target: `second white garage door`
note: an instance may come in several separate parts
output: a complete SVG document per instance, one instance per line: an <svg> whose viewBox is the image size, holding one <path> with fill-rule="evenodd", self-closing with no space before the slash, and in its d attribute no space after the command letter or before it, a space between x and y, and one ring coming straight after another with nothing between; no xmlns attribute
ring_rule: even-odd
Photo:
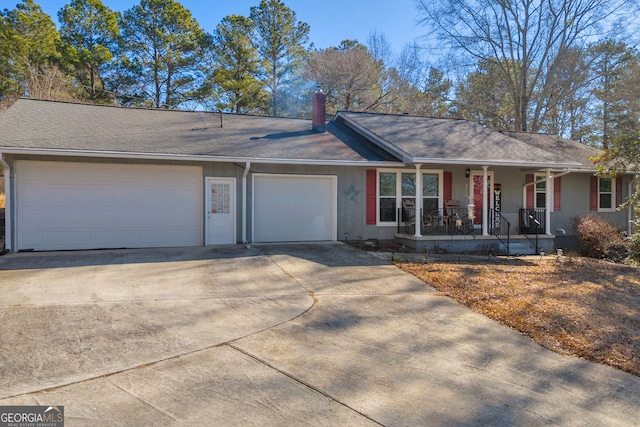
<svg viewBox="0 0 640 427"><path fill-rule="evenodd" d="M17 208L17 246L19 250L31 249L42 250L192 246L202 246L202 212L203 176L201 167L189 166L25 161L17 161L16 166Z"/></svg>
<svg viewBox="0 0 640 427"><path fill-rule="evenodd" d="M328 176L253 174L253 242L260 242L332 241L337 239L337 176Z"/></svg>

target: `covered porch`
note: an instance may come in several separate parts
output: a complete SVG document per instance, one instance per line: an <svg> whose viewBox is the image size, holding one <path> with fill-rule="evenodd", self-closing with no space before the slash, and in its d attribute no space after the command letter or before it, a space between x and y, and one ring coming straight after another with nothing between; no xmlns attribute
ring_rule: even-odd
<svg viewBox="0 0 640 427"><path fill-rule="evenodd" d="M554 205L554 192L545 190L553 188L553 179L568 172L552 173L551 169L546 169L530 182L522 184L521 203L514 204L513 192L508 204L503 202L502 185L495 183L493 172L489 170L489 166L482 166L482 170L465 171L470 184L465 190L462 203L445 196L445 200L440 202L439 206L432 204L423 196L430 193L430 189L422 186L428 185L428 180L415 180L415 197L403 197L402 202L395 216L397 219L395 239L405 245L420 250L431 247L436 251L467 252L489 252L507 254L527 254L544 252L553 253L555 237L551 231L551 209L543 207ZM517 208L517 204L543 206L533 208ZM420 176L421 164L416 166L416 176ZM535 202L528 200L532 195L540 199ZM506 212L502 206L510 206L512 211ZM537 186L543 189L539 192L531 191Z"/></svg>
<svg viewBox="0 0 640 427"><path fill-rule="evenodd" d="M416 225L415 209L402 208L397 218L400 218L394 238L397 242L416 250L434 253L487 253L507 255L518 255L546 253L553 253L555 236L545 234L545 209L522 209L516 214L503 214L489 209L488 232L487 236L482 233L483 216L481 210L473 208L461 208L453 207L419 214L417 221L421 229L420 235L416 237L415 230ZM512 218L511 222L507 217Z"/></svg>

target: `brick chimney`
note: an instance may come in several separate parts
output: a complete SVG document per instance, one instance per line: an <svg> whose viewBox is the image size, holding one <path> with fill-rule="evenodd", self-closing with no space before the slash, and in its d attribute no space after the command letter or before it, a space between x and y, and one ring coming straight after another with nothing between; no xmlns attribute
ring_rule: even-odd
<svg viewBox="0 0 640 427"><path fill-rule="evenodd" d="M312 130L315 132L321 133L326 131L326 96L319 87L318 89L313 95L312 120Z"/></svg>

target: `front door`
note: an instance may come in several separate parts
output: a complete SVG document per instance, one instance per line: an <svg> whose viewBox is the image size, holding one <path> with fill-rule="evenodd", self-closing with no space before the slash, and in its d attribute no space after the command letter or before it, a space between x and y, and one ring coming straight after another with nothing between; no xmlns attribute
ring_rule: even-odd
<svg viewBox="0 0 640 427"><path fill-rule="evenodd" d="M231 178L206 178L206 245L229 244L236 244L235 215L235 179Z"/></svg>
<svg viewBox="0 0 640 427"><path fill-rule="evenodd" d="M493 201L491 187L492 189L492 172L488 172L487 183L486 198L484 201L482 196L483 192L483 172L473 172L471 177L473 190L473 203L475 206L475 215L474 224L482 224L482 215L484 203L487 203L488 210L492 209Z"/></svg>

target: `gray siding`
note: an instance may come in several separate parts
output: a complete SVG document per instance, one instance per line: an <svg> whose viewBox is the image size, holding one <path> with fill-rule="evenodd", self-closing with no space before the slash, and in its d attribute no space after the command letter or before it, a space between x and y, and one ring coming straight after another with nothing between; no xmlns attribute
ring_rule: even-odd
<svg viewBox="0 0 640 427"><path fill-rule="evenodd" d="M336 175L338 179L337 198L338 213L337 220L337 240L358 240L377 239L382 241L393 240L397 230L396 226L379 226L366 224L366 170L376 168L340 166L327 166L252 164L247 181L247 196L242 195L242 178L245 164L225 162L193 162L169 161L58 156L7 156L8 163L12 165L14 161L22 159L52 161L109 163L142 164L195 165L203 167L203 189L205 177L236 177L237 223L237 242L242 243L242 205L247 201L247 240L251 242L252 216L251 196L252 192L252 173L265 173L313 175ZM577 216L598 215L626 231L628 224L628 211L614 212L589 212L589 185L590 173L573 173L562 177L561 210L551 213L551 233L563 228L569 236L575 235L574 221ZM497 167L488 169L494 174L494 184L499 183L502 187L502 212L512 224L512 234L517 232L518 210L524 207L523 192L526 174L531 172L515 168ZM425 165L421 168L448 171L452 173L452 198L459 201L463 207L469 202L467 195L472 184L471 179L465 176L466 166ZM627 197L630 177L624 177L623 198ZM413 167L400 168L407 171L416 171ZM15 196L14 189L11 188L12 201ZM482 169L471 167L474 171Z"/></svg>
<svg viewBox="0 0 640 427"><path fill-rule="evenodd" d="M601 217L626 232L629 224L629 212L626 208L615 212L606 212L590 211L590 180L591 174L587 173L572 173L562 177L561 206L561 210L552 212L552 233L556 233L556 230L561 229L565 230L568 236L573 236L576 234L575 223L577 218L591 215ZM628 185L631 179L630 175L623 177L622 197L624 201L629 196Z"/></svg>

